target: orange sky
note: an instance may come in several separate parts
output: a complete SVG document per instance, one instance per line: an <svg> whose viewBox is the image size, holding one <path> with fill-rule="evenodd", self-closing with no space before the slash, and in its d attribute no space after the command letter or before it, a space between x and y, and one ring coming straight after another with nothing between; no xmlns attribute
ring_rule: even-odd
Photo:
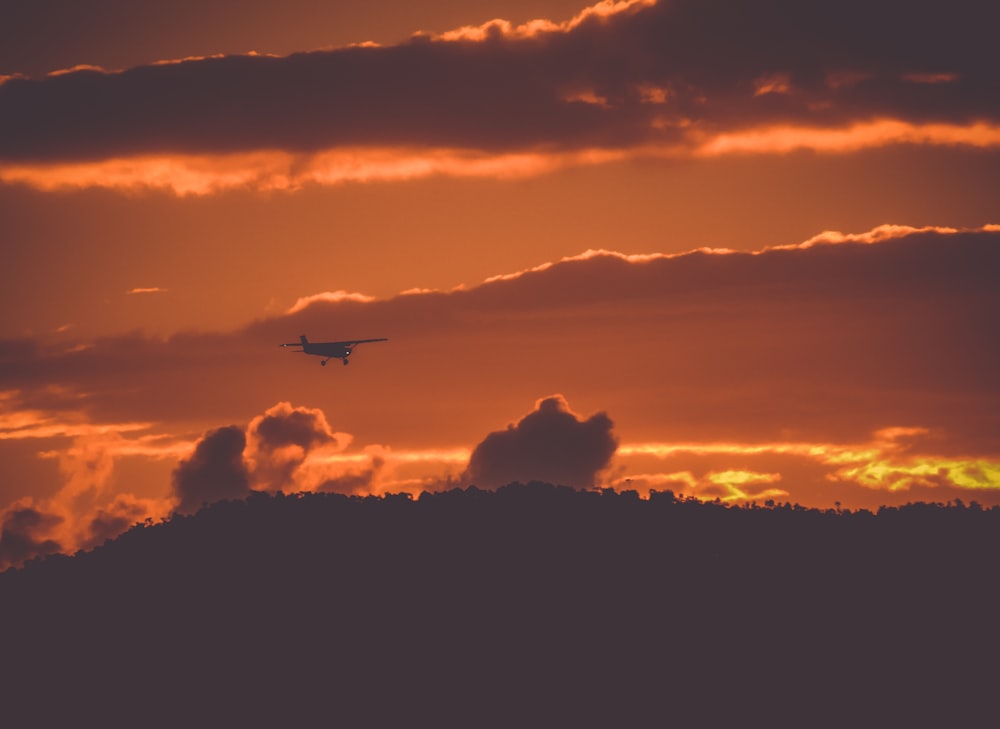
<svg viewBox="0 0 1000 729"><path fill-rule="evenodd" d="M5 254L0 291L0 561L92 544L138 520L251 488L330 489L366 493L540 477L588 485L664 489L737 502L751 498L857 508L915 500L1000 502L997 355L1000 153L997 78L974 2L920 10L894 2L760 5L734 2L468 3L287 3L149 3L140 19L130 3L47 2L23 11L0 35L0 205ZM327 367L275 347L304 333L316 340L385 336L390 342L359 346L350 367ZM55 19L73 17L80 26L114 30L59 36ZM942 17L956 19L941 37Z"/></svg>

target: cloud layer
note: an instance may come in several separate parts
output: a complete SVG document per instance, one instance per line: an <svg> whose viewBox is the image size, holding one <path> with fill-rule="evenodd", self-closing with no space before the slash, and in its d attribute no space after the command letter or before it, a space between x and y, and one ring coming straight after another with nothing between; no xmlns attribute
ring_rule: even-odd
<svg viewBox="0 0 1000 729"><path fill-rule="evenodd" d="M581 487L607 481L621 487L665 489L729 500L760 498L855 506L914 499L1000 501L1000 392L994 366L1000 358L1000 293L993 273L1000 268L1000 231L885 226L860 234L825 232L802 243L747 253L705 250L675 255L630 255L598 250L498 277L473 288L415 292L384 300L316 296L305 306L230 333L179 335L163 340L131 335L50 347L28 340L0 345L0 444L37 446L59 464L64 483L48 501L31 481L8 486L9 521L2 546L8 555L93 544L131 520L197 510L205 501L241 497L253 489L363 493L434 488L431 470L442 483L473 482L488 488L512 480L544 479ZM357 350L350 367L322 368L315 358L291 356L276 345L302 333L318 339L388 336L385 347ZM131 459L162 464L179 458L172 490L136 492L118 470ZM555 392L519 422L495 433L498 417L510 417L511 404ZM599 414L581 419L565 403ZM327 416L353 435L333 431Z"/></svg>
<svg viewBox="0 0 1000 729"><path fill-rule="evenodd" d="M804 4L790 0L748 4L739 0L682 0L666 3L603 3L568 24L540 23L518 28L498 22L389 47L358 47L277 57L252 55L205 58L111 72L83 70L37 79L12 79L0 85L0 165L5 179L61 184L98 184L101 176L137 183L188 185L189 191L200 191L194 178L208 174L212 186L243 184L286 186L300 182L447 174L531 174L559 165L620 158L621 154L713 154L810 148L837 150L895 142L1000 146L999 76L987 50L992 46L991 6L970 0L914 4L897 0ZM93 169L66 164L103 163L99 176Z"/></svg>
<svg viewBox="0 0 1000 729"><path fill-rule="evenodd" d="M404 442L439 447L445 442L467 444L469 433L492 430L491 413L509 411L509 403L556 391L592 410L607 409L619 425L633 422L631 439L696 438L770 440L791 429L808 439L860 442L882 427L920 427L973 449L995 449L997 384L992 365L997 359L998 293L992 273L998 268L1000 234L995 231L941 231L898 228L856 237L860 240L750 253L693 252L687 255L634 257L598 252L505 277L463 291L415 293L380 301L319 301L295 313L269 318L232 334L182 334L163 341L130 336L102 339L82 347L44 347L28 341L3 347L3 390L15 391L17 412L83 409L97 423L211 423L222 410L234 413L226 420L248 422L272 402L308 402L334 414L363 442ZM360 349L336 380L312 358L292 357L274 345L304 332L316 340L387 335L390 343L378 351ZM339 391L346 379L359 394Z"/></svg>

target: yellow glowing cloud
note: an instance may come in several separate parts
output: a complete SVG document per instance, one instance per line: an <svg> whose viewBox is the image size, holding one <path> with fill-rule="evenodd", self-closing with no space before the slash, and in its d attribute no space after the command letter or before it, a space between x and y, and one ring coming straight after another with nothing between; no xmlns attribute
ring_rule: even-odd
<svg viewBox="0 0 1000 729"><path fill-rule="evenodd" d="M788 492L782 489L774 488L769 488L753 492L749 487L756 484L763 484L772 483L780 480L782 475L774 473L762 473L740 469L736 470L714 471L707 474L706 478L709 483L725 489L727 493L719 498L723 501L733 501L756 500L783 496L787 496ZM699 495L696 490L695 495Z"/></svg>
<svg viewBox="0 0 1000 729"><path fill-rule="evenodd" d="M972 490L1000 489L1000 464L982 460L967 461L921 457L897 463L881 459L840 469L835 474L836 479L853 481L870 488L892 491L906 490L915 484L941 481L950 483L961 488Z"/></svg>
<svg viewBox="0 0 1000 729"><path fill-rule="evenodd" d="M685 443L641 443L620 445L617 457L650 456L663 459L691 456L739 456L748 458L772 455L798 456L832 468L827 475L827 480L850 482L875 490L896 491L906 490L915 485L935 486L947 484L961 489L976 490L1000 490L1000 463L982 458L959 459L938 457L933 455L904 455L901 440L927 434L926 428L895 427L878 430L868 443L844 444L798 442L773 442L752 444L727 442ZM731 498L759 498L760 494L749 495L742 487L751 483L770 483L782 478L779 473L761 473L745 469L709 472L704 480L693 484L685 479L694 496L708 483L729 488ZM665 474L661 477L667 481L676 480L676 474ZM651 481L648 474L640 478L647 482Z"/></svg>
<svg viewBox="0 0 1000 729"><path fill-rule="evenodd" d="M711 472L708 476L708 480L714 483L722 485L741 485L753 483L769 483L777 481L781 479L781 475L774 473L762 473L745 470L725 470L727 471Z"/></svg>
<svg viewBox="0 0 1000 729"><path fill-rule="evenodd" d="M617 479L612 485L618 490L635 490L646 498L650 491L663 489L678 490L682 494L703 500L713 500L718 499L725 502L748 501L757 501L774 498L787 497L789 492L776 487L757 489L752 487L774 483L782 479L781 474L775 473L764 473L740 469L711 471L700 478L689 470L664 473L643 473Z"/></svg>
<svg viewBox="0 0 1000 729"><path fill-rule="evenodd" d="M636 489L636 485L643 484L647 489L660 488L667 486L673 487L681 484L691 490L696 489L699 483L698 478L690 471L678 471L667 473L644 473L632 475L618 480L614 485L620 489Z"/></svg>

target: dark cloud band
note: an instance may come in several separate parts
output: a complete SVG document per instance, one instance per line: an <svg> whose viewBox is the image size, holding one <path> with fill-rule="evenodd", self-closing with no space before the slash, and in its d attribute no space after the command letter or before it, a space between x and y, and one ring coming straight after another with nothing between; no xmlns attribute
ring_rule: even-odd
<svg viewBox="0 0 1000 729"><path fill-rule="evenodd" d="M763 125L788 124L828 127L887 117L917 124L991 122L1000 118L1000 76L986 50L992 47L991 4L967 1L916 4L894 0L808 4L788 0L748 3L741 0L680 0L603 17L597 16L568 30L514 38L495 31L482 41L416 39L403 45L381 48L358 47L280 57L232 56L134 68L118 73L83 70L42 79L14 79L0 85L0 161L92 160L148 154L199 154L275 150L302 153L352 146L460 148L482 150L614 148L683 142L692 125L707 134Z"/></svg>

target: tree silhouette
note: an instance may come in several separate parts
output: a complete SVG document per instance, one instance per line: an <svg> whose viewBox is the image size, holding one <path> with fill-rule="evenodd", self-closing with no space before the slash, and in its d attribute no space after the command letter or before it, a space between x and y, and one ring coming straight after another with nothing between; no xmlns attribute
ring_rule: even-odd
<svg viewBox="0 0 1000 729"><path fill-rule="evenodd" d="M635 492L586 491L532 482L499 488L362 498L333 494L252 494L158 523L146 522L91 552L40 559L0 575L0 603L6 626L1 663L5 718L14 726L47 726L98 716L103 726L163 725L317 726L718 726L753 722L776 726L831 725L979 725L990 714L1000 592L993 577L1000 540L1000 511L956 504L915 504L873 512L798 509L789 504L736 508L655 492L643 500Z"/></svg>

